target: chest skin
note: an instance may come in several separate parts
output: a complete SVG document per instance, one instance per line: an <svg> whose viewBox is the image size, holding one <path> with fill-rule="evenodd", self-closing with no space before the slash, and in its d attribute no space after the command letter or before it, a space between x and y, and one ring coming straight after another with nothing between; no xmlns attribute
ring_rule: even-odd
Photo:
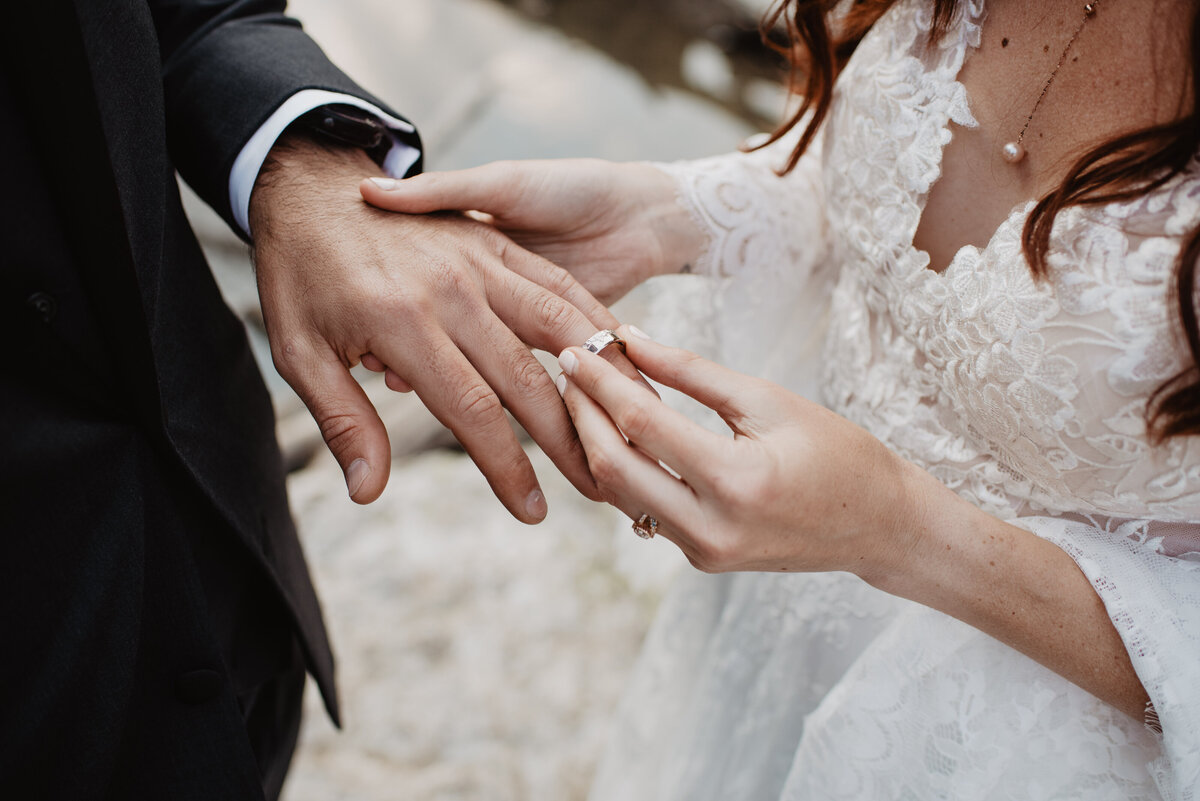
<svg viewBox="0 0 1200 801"><path fill-rule="evenodd" d="M1198 3L1193 0L1103 0L1076 39L1029 125L1023 140L1028 155L1015 165L1001 158L1003 143L1015 141L1083 16L1083 0L998 0L987 4L980 46L969 54L958 78L967 91L978 128L952 127L953 138L943 152L942 175L929 194L913 244L930 255L929 268L941 273L963 245L985 246L995 230L1016 205L1042 197L1058 185L1079 155L1113 137L1150 125L1168 122L1190 112L1190 34Z"/></svg>

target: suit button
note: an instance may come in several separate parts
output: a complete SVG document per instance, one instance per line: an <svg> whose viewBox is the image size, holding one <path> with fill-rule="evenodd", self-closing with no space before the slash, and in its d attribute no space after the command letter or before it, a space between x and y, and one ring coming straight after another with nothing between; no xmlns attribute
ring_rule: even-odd
<svg viewBox="0 0 1200 801"><path fill-rule="evenodd" d="M178 700L186 704L193 705L201 704L213 699L221 692L224 682L222 674L217 671L208 669L199 669L180 674L175 680L175 694Z"/></svg>
<svg viewBox="0 0 1200 801"><path fill-rule="evenodd" d="M53 295L42 291L38 291L33 293L26 298L26 306L33 310L41 319L45 323L51 323L57 314L57 302Z"/></svg>

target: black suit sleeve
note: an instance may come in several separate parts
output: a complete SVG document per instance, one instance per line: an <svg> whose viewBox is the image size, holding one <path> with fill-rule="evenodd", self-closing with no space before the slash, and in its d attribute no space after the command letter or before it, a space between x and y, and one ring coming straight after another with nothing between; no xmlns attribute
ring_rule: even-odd
<svg viewBox="0 0 1200 801"><path fill-rule="evenodd" d="M149 0L161 48L169 148L178 171L194 190L239 233L230 208L228 180L235 158L252 135L287 98L305 88L325 89L360 97L397 116L390 108L369 94L336 68L302 29L298 21L285 15L285 0ZM410 144L421 147L415 135Z"/></svg>

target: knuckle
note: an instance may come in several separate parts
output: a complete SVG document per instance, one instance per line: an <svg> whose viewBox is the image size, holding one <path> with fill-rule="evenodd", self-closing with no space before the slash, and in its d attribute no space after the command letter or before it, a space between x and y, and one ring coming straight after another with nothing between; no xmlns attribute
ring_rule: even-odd
<svg viewBox="0 0 1200 801"><path fill-rule="evenodd" d="M299 339L288 337L276 337L270 341L270 350L273 363L279 375L290 383L301 374L301 366L307 359L308 349Z"/></svg>
<svg viewBox="0 0 1200 801"><path fill-rule="evenodd" d="M432 286L439 296L446 296L459 297L468 293L473 287L473 281L466 274L464 269L458 261L443 257L430 259L428 266Z"/></svg>
<svg viewBox="0 0 1200 801"><path fill-rule="evenodd" d="M507 448L507 452L497 471L503 482L511 482L511 486L516 487L524 485L529 468L529 462L523 451L519 446L515 444Z"/></svg>
<svg viewBox="0 0 1200 801"><path fill-rule="evenodd" d="M707 476L714 496L722 505L736 510L761 508L761 505L771 499L771 484L768 471L756 464L746 464L744 460L726 454L723 458L716 459Z"/></svg>
<svg viewBox="0 0 1200 801"><path fill-rule="evenodd" d="M619 501L619 497L616 491L609 487L601 485L597 481L597 489L598 501L613 506L617 506Z"/></svg>
<svg viewBox="0 0 1200 801"><path fill-rule="evenodd" d="M615 421L619 429L629 438L633 440L641 439L651 428L654 415L646 399L639 397L626 404L617 412Z"/></svg>
<svg viewBox="0 0 1200 801"><path fill-rule="evenodd" d="M559 296L546 292L536 300L534 308L534 318L537 325L540 329L549 334L557 340L566 341L573 321L573 307Z"/></svg>
<svg viewBox="0 0 1200 801"><path fill-rule="evenodd" d="M707 483L711 486L713 495L721 504L728 506L740 503L742 496L744 480L740 474L729 469L728 465L714 465L710 467L706 477Z"/></svg>
<svg viewBox="0 0 1200 801"><path fill-rule="evenodd" d="M549 382L549 375L544 367L533 357L522 354L521 362L515 366L513 376L514 386L520 397L526 397L547 389Z"/></svg>
<svg viewBox="0 0 1200 801"><path fill-rule="evenodd" d="M607 502L615 499L615 495L611 500L609 496L614 494L620 482L621 472L618 462L613 453L607 448L602 447L590 450L588 454L589 467L598 489Z"/></svg>
<svg viewBox="0 0 1200 801"><path fill-rule="evenodd" d="M541 281L544 287L558 296L565 296L576 289L579 285L575 278L565 269L557 265L550 264L546 269Z"/></svg>
<svg viewBox="0 0 1200 801"><path fill-rule="evenodd" d="M396 288L387 297L388 311L396 318L411 322L424 320L430 313L433 306L426 291L419 287L411 287L402 289ZM370 304L365 306L360 305L354 308L371 308Z"/></svg>
<svg viewBox="0 0 1200 801"><path fill-rule="evenodd" d="M483 424L503 414L503 410L500 400L487 384L477 383L472 383L457 397L454 409L456 417L468 424Z"/></svg>
<svg viewBox="0 0 1200 801"><path fill-rule="evenodd" d="M734 563L735 554L729 543L723 540L698 542L693 546L692 563L701 571L707 573L719 573L728 571Z"/></svg>
<svg viewBox="0 0 1200 801"><path fill-rule="evenodd" d="M492 227L480 224L477 229L480 247L488 254L493 257L501 264L508 264L514 244L509 237Z"/></svg>

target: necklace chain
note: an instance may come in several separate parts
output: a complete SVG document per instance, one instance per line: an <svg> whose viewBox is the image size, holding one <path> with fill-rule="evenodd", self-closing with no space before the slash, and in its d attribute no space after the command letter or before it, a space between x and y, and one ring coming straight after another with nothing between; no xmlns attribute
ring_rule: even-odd
<svg viewBox="0 0 1200 801"><path fill-rule="evenodd" d="M1093 0L1084 6L1084 14L1068 41L1059 58L1057 63L1044 84L1040 93L1025 121L1015 141L1006 143L1002 146L1001 155L1007 161L1014 164L1022 160L1026 153L1023 142L1026 133L1033 118L1043 101L1061 68L1065 63L1077 39L1090 19L1094 16L1101 0Z"/></svg>

